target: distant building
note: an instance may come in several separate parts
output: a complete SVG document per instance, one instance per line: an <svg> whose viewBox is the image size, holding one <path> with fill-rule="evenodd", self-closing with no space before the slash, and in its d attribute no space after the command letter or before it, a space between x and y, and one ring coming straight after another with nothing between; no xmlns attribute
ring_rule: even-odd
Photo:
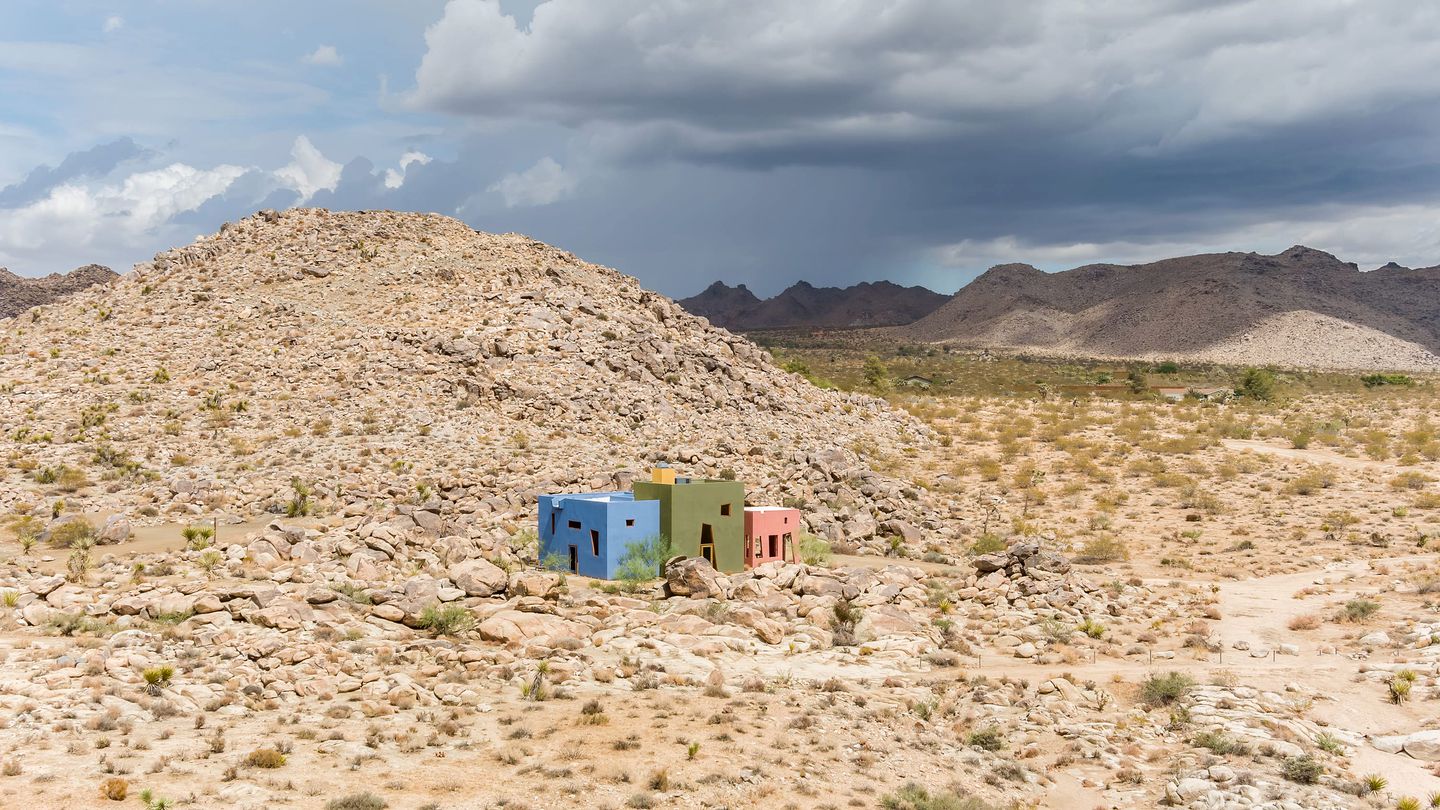
<svg viewBox="0 0 1440 810"><path fill-rule="evenodd" d="M771 506L745 507L745 567L749 568L772 561L798 561L798 553L795 545L800 523L800 514L797 509Z"/></svg>
<svg viewBox="0 0 1440 810"><path fill-rule="evenodd" d="M909 375L898 382L899 386L925 389L930 389L933 385L933 380L924 376L916 375Z"/></svg>
<svg viewBox="0 0 1440 810"><path fill-rule="evenodd" d="M730 573L745 570L744 508L745 490L743 483L735 481L677 477L673 468L657 467L652 472L652 481L638 481L633 484L635 501L658 501L660 534L668 538L672 554L705 558L719 571Z"/></svg>
<svg viewBox="0 0 1440 810"><path fill-rule="evenodd" d="M631 544L649 540L662 534L660 523L661 505L654 500L636 498L631 492L540 495L539 500L539 554L542 562L584 576L602 579L616 579L617 568Z"/></svg>

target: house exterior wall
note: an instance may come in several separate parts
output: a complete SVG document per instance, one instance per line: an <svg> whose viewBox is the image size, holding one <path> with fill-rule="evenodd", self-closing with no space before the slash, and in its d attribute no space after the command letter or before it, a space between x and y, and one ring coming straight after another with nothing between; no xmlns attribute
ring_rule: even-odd
<svg viewBox="0 0 1440 810"><path fill-rule="evenodd" d="M797 543L800 532L800 514L797 509L768 507L750 507L745 510L745 563L747 568L777 560L794 561L798 559Z"/></svg>
<svg viewBox="0 0 1440 810"><path fill-rule="evenodd" d="M542 563L558 556L562 570L570 570L580 575L600 579L614 579L620 562L624 557L630 544L647 540L661 534L659 504L655 501L637 500L628 492L544 495L539 497L538 519L539 551ZM570 567L570 548L575 547L575 568Z"/></svg>
<svg viewBox="0 0 1440 810"><path fill-rule="evenodd" d="M633 484L636 501L658 501L660 532L669 539L672 554L700 557L702 526L709 524L714 542L714 565L717 570L732 573L744 570L744 484L736 481L679 478L673 485L642 481ZM722 506L729 505L729 515L722 514Z"/></svg>

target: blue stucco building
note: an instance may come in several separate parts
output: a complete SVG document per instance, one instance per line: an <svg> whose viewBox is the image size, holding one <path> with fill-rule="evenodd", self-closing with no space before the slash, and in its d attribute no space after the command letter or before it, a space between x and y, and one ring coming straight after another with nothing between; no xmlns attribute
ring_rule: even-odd
<svg viewBox="0 0 1440 810"><path fill-rule="evenodd" d="M616 579L616 570L629 545L656 537L659 533L660 503L655 500L636 500L630 491L596 493L539 495L538 524L540 560L544 563L584 576L601 579Z"/></svg>

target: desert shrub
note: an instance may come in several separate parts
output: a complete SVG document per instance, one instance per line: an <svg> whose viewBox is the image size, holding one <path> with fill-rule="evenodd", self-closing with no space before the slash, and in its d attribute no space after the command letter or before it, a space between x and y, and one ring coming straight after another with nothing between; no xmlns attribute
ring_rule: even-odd
<svg viewBox="0 0 1440 810"><path fill-rule="evenodd" d="M979 555L1002 552L1006 547L1005 541L1000 537L994 534L985 534L973 544L970 550L973 555Z"/></svg>
<svg viewBox="0 0 1440 810"><path fill-rule="evenodd" d="M75 548L88 543L92 544L96 537L96 531L88 522L81 520L68 520L50 531L49 544L56 548Z"/></svg>
<svg viewBox="0 0 1440 810"><path fill-rule="evenodd" d="M1296 631L1311 630L1317 628L1320 623L1320 618L1312 614L1307 614L1292 618L1288 623L1289 630Z"/></svg>
<svg viewBox="0 0 1440 810"><path fill-rule="evenodd" d="M1085 620L1076 628L1091 639L1100 639L1106 634L1106 628L1103 624L1092 619L1086 616Z"/></svg>
<svg viewBox="0 0 1440 810"><path fill-rule="evenodd" d="M798 553L801 561L809 565L825 566L829 563L832 551L830 544L826 541L809 533L805 533L800 536L798 547Z"/></svg>
<svg viewBox="0 0 1440 810"><path fill-rule="evenodd" d="M1337 616L1337 621L1358 622L1367 620L1379 610L1380 606L1378 602L1364 598L1358 598L1347 601Z"/></svg>
<svg viewBox="0 0 1440 810"><path fill-rule="evenodd" d="M272 748L263 748L254 750L247 754L244 760L244 765L265 769L274 769L283 766L286 761L285 755Z"/></svg>
<svg viewBox="0 0 1440 810"><path fill-rule="evenodd" d="M1422 490L1435 479L1425 474L1417 471L1408 471L1402 473L1391 480L1389 485L1396 490Z"/></svg>
<svg viewBox="0 0 1440 810"><path fill-rule="evenodd" d="M129 784L127 780L117 777L107 779L101 784L100 791L103 798L112 801L123 801L127 797Z"/></svg>
<svg viewBox="0 0 1440 810"><path fill-rule="evenodd" d="M997 751L1004 748L1006 742L1000 729L994 726L972 731L967 737L967 745L989 751Z"/></svg>
<svg viewBox="0 0 1440 810"><path fill-rule="evenodd" d="M1244 755L1248 753L1248 747L1241 742L1233 739L1219 731L1206 731L1198 734L1191 740L1192 745L1209 750L1218 755L1226 755L1235 754Z"/></svg>
<svg viewBox="0 0 1440 810"><path fill-rule="evenodd" d="M863 616L863 609L849 600L843 599L836 602L832 609L834 620L834 624L832 628L832 645L837 646L854 646L857 642L855 630L857 624Z"/></svg>
<svg viewBox="0 0 1440 810"><path fill-rule="evenodd" d="M1416 383L1412 377L1402 374L1395 374L1376 373L1360 376L1361 382L1368 388L1373 388L1385 386L1412 386Z"/></svg>
<svg viewBox="0 0 1440 810"><path fill-rule="evenodd" d="M1145 704L1152 706L1170 705L1188 693L1195 683L1194 679L1184 673L1172 671L1163 675L1152 675L1141 684L1140 697Z"/></svg>
<svg viewBox="0 0 1440 810"><path fill-rule="evenodd" d="M384 810L389 804L380 797L367 791L348 795L340 798L330 800L325 806L325 810Z"/></svg>
<svg viewBox="0 0 1440 810"><path fill-rule="evenodd" d="M948 790L932 792L916 783L910 782L901 787L894 793L881 798L880 806L886 810L991 810L991 806L976 798L964 796L954 790Z"/></svg>
<svg viewBox="0 0 1440 810"><path fill-rule="evenodd" d="M1315 739L1315 744L1317 748L1328 753L1336 755L1341 755L1344 750L1343 745L1338 738L1327 732L1321 732Z"/></svg>
<svg viewBox="0 0 1440 810"><path fill-rule="evenodd" d="M663 535L655 535L641 540L629 543L617 566L616 576L632 590L643 583L657 578L666 559L671 556L671 547L669 538Z"/></svg>
<svg viewBox="0 0 1440 810"><path fill-rule="evenodd" d="M1299 495L1310 495L1334 485L1337 479L1334 471L1328 468L1320 468L1310 470L1294 477L1283 487L1286 493Z"/></svg>
<svg viewBox="0 0 1440 810"><path fill-rule="evenodd" d="M474 626L475 621L473 615L461 604L436 604L425 607L419 618L419 627L427 629L438 635L451 635L465 631Z"/></svg>
<svg viewBox="0 0 1440 810"><path fill-rule="evenodd" d="M1318 781L1324 770L1324 766L1308 755L1295 757L1289 757L1284 760L1281 767L1281 774L1288 780L1303 784L1313 784Z"/></svg>
<svg viewBox="0 0 1440 810"><path fill-rule="evenodd" d="M1074 559L1075 563L1092 564L1124 560L1128 558L1128 551L1123 542L1112 536L1094 538L1085 544L1078 555Z"/></svg>

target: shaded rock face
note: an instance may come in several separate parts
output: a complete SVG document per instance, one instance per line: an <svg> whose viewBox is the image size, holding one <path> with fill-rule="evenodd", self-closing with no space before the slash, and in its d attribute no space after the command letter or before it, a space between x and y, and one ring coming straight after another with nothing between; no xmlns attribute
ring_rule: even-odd
<svg viewBox="0 0 1440 810"><path fill-rule="evenodd" d="M92 286L110 283L120 277L108 268L93 264L78 268L64 275L54 274L41 278L26 278L15 275L4 268L0 268L0 319L14 317L34 307L52 303Z"/></svg>
<svg viewBox="0 0 1440 810"><path fill-rule="evenodd" d="M760 299L743 284L733 288L717 281L698 295L677 301L686 310L710 320L714 325L741 332L757 329L825 327L834 328L869 327L908 324L931 313L949 300L948 296L918 286L903 287L887 281L867 282L844 288L820 287L801 281L771 299Z"/></svg>
<svg viewBox="0 0 1440 810"><path fill-rule="evenodd" d="M1320 250L1297 246L1275 255L1237 252L1180 257L1139 265L1089 265L1053 274L1022 264L999 265L987 271L926 317L893 332L898 339L1078 356L1157 359L1344 369L1440 370L1440 267L1413 269L1391 264L1369 273Z"/></svg>

